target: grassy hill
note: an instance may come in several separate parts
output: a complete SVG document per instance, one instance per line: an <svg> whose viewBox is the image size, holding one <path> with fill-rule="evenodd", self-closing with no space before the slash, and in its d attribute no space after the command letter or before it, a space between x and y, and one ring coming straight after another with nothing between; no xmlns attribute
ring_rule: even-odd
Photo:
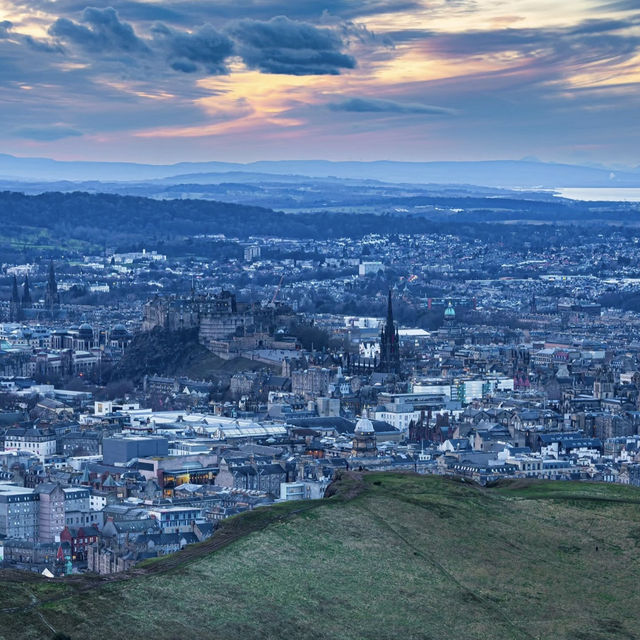
<svg viewBox="0 0 640 640"><path fill-rule="evenodd" d="M0 572L0 638L47 638L61 632L74 639L180 638L439 639L550 639L593 640L640 638L639 590L640 490L595 484L543 483L509 483L486 489L436 477L378 473L346 476L334 486L333 497L323 501L275 505L227 521L213 539L174 556L149 563L127 576L115 579L80 577L50 582L13 572Z"/></svg>

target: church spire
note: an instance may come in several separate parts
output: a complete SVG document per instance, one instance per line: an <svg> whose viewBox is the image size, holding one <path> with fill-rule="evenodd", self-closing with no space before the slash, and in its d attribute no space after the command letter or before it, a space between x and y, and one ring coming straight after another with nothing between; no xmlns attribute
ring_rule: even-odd
<svg viewBox="0 0 640 640"><path fill-rule="evenodd" d="M45 295L45 307L53 317L59 308L60 301L55 274L53 261L51 259L49 266L49 271Z"/></svg>
<svg viewBox="0 0 640 640"><path fill-rule="evenodd" d="M19 304L20 300L19 296L17 278L15 274L14 273L13 279L12 294L12 298L11 302L16 305Z"/></svg>
<svg viewBox="0 0 640 640"><path fill-rule="evenodd" d="M15 322L21 320L21 309L17 278L15 273L13 277L12 289L12 293L10 305L9 318L10 321Z"/></svg>
<svg viewBox="0 0 640 640"><path fill-rule="evenodd" d="M400 374L399 337L393 318L392 295L391 289L389 289L388 298L388 305L386 323L381 333L380 340L380 360L377 369L382 372Z"/></svg>
<svg viewBox="0 0 640 640"><path fill-rule="evenodd" d="M25 275L25 280L23 285L22 306L24 308L31 308L32 304L32 300L31 296L28 275L29 274Z"/></svg>

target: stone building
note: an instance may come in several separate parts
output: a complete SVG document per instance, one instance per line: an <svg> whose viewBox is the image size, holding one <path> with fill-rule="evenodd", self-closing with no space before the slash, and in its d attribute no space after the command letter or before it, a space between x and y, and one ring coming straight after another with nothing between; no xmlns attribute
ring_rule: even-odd
<svg viewBox="0 0 640 640"><path fill-rule="evenodd" d="M48 482L39 484L34 491L39 496L38 537L41 542L55 542L58 535L62 532L65 527L65 496L63 488L58 484Z"/></svg>

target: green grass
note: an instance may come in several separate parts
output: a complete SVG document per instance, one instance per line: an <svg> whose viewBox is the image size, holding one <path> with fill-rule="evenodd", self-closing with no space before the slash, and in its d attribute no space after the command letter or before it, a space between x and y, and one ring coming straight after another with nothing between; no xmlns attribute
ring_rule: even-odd
<svg viewBox="0 0 640 640"><path fill-rule="evenodd" d="M150 563L124 579L112 580L82 577L49 583L29 577L29 582L16 582L16 572L0 576L0 638L48 638L56 630L74 638L198 638L421 639L492 639L523 638L593 640L640 638L640 596L635 588L639 577L640 491L626 487L595 484L519 482L487 489L438 477L378 473L343 478L334 496L324 501L281 504L227 520L214 541L195 546L178 555ZM211 547L225 541L231 542L212 554Z"/></svg>

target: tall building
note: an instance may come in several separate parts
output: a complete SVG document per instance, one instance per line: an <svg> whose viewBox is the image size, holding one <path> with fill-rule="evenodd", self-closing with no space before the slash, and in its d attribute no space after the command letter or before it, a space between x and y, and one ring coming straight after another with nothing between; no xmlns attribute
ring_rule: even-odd
<svg viewBox="0 0 640 640"><path fill-rule="evenodd" d="M45 309L49 312L51 316L55 316L59 310L60 302L60 297L58 291L53 262L51 260L49 267L49 271L44 300Z"/></svg>
<svg viewBox="0 0 640 640"><path fill-rule="evenodd" d="M29 282L28 275L25 275L25 280L23 286L23 293L22 298L21 305L23 309L28 309L32 307L32 298L31 298Z"/></svg>
<svg viewBox="0 0 640 640"><path fill-rule="evenodd" d="M22 319L21 307L21 303L19 293L17 279L15 275L13 276L12 291L12 295L10 303L9 320L13 322L18 321Z"/></svg>
<svg viewBox="0 0 640 640"><path fill-rule="evenodd" d="M386 373L392 373L399 374L400 370L399 337L397 328L394 323L393 317L392 300L391 290L389 290L388 299L388 307L386 323L381 333L380 340L380 360L378 366L378 371Z"/></svg>

